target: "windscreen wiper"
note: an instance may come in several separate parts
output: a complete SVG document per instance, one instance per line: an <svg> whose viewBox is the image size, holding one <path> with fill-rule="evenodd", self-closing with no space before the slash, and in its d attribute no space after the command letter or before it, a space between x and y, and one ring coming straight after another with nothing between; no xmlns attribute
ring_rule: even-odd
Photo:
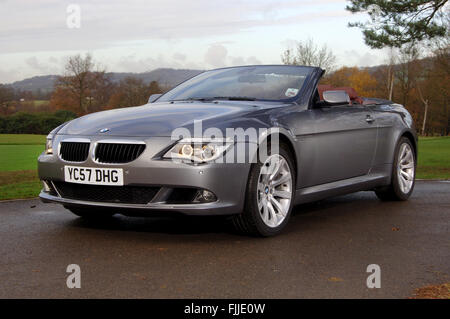
<svg viewBox="0 0 450 319"><path fill-rule="evenodd" d="M240 101L254 101L257 99L252 97L238 96L217 96L215 97L192 97L183 99L173 100L171 101L206 101L221 100Z"/></svg>
<svg viewBox="0 0 450 319"><path fill-rule="evenodd" d="M181 99L171 100L173 101L209 101L213 99L214 98L198 97L192 97L188 98Z"/></svg>
<svg viewBox="0 0 450 319"><path fill-rule="evenodd" d="M244 101L255 101L256 99L257 98L242 96L218 96L211 99L220 100L227 100Z"/></svg>

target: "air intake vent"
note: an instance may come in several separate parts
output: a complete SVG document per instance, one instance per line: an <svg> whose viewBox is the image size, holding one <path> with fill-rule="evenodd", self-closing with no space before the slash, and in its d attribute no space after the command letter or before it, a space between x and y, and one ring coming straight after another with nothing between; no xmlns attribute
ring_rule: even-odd
<svg viewBox="0 0 450 319"><path fill-rule="evenodd" d="M151 201L159 189L159 187L129 186L114 186L92 185L79 184L64 182L54 182L56 188L61 196L61 197L71 199L87 201L116 203L139 204L146 204Z"/></svg>
<svg viewBox="0 0 450 319"><path fill-rule="evenodd" d="M95 149L95 161L102 163L114 163L112 164L121 163L127 163L132 161L139 157L145 149L145 144L139 144L105 143L98 143Z"/></svg>
<svg viewBox="0 0 450 319"><path fill-rule="evenodd" d="M88 156L90 143L86 142L61 142L60 152L60 156L63 160L73 162L82 162L86 160Z"/></svg>

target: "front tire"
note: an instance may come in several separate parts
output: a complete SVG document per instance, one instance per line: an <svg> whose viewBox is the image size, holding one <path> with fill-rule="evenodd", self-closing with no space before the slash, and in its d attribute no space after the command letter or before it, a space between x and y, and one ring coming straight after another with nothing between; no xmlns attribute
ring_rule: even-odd
<svg viewBox="0 0 450 319"><path fill-rule="evenodd" d="M410 140L406 137L402 137L397 144L392 171L391 184L388 186L375 190L376 195L380 200L387 201L405 201L409 198L413 191L415 182L416 160L413 146Z"/></svg>
<svg viewBox="0 0 450 319"><path fill-rule="evenodd" d="M259 160L251 168L247 185L244 212L240 214L232 216L232 221L236 229L241 233L266 237L275 235L281 232L288 222L293 205L295 193L295 171L291 154L287 146L280 144L279 153L272 153L269 149L269 155L263 163Z"/></svg>

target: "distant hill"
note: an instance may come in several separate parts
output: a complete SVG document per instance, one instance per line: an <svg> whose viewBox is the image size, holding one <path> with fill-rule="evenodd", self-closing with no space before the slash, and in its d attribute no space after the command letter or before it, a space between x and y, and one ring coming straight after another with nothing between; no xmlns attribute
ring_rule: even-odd
<svg viewBox="0 0 450 319"><path fill-rule="evenodd" d="M147 72L138 73L116 72L108 72L107 75L111 76L112 81L116 83L129 76L131 76L142 79L145 83L149 83L152 81L157 81L162 87L173 87L182 82L202 72L202 70L182 69L160 68ZM45 76L37 76L14 82L8 85L17 90L17 89L35 92L40 91L44 93L52 91L54 82L57 78L57 75L47 75ZM369 73L373 74L385 65L379 65L365 68ZM399 65L395 66L399 68Z"/></svg>
<svg viewBox="0 0 450 319"><path fill-rule="evenodd" d="M157 81L161 86L172 87L202 72L202 70L176 69L166 68L160 68L149 72L139 73L120 73L112 72L106 74L111 75L113 82L118 82L127 77L131 76L142 79L146 83L153 81Z"/></svg>
<svg viewBox="0 0 450 319"><path fill-rule="evenodd" d="M53 90L53 84L57 77L57 75L46 75L44 76L37 76L14 82L8 85L14 89L19 90L37 92L37 91L46 92Z"/></svg>
<svg viewBox="0 0 450 319"><path fill-rule="evenodd" d="M107 73L111 78L113 82L118 82L126 77L131 76L142 79L144 82L148 83L152 81L157 81L161 86L172 87L202 72L201 70L178 69L164 68L160 68L149 72L137 73L111 72ZM42 93L52 91L54 83L57 78L57 75L48 75L44 76L37 76L14 82L9 84L13 89L36 92L41 91Z"/></svg>

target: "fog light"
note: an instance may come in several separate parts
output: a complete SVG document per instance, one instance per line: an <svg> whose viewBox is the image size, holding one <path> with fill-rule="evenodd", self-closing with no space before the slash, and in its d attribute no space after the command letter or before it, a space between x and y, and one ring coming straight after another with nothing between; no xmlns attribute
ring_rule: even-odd
<svg viewBox="0 0 450 319"><path fill-rule="evenodd" d="M43 187L43 191L49 193L50 193L51 190L48 184L46 183L48 182L42 181Z"/></svg>
<svg viewBox="0 0 450 319"><path fill-rule="evenodd" d="M213 202L217 200L217 198L214 193L211 192L207 190L199 190L194 200L194 202L199 202L203 203L208 202Z"/></svg>

